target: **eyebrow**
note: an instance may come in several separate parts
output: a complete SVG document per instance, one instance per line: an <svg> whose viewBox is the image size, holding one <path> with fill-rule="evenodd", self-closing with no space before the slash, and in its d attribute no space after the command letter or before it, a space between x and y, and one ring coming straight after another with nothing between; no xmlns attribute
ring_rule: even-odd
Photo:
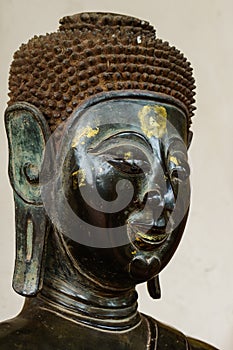
<svg viewBox="0 0 233 350"><path fill-rule="evenodd" d="M131 131L126 131L117 133L110 136L102 140L96 145L93 147L89 147L87 151L93 154L100 154L103 150L107 150L109 145L110 146L114 145L114 141L115 141L116 145L119 139L123 139L127 140L131 142L135 140L132 139L139 139L136 141L138 141L142 144L148 149L148 147L152 153L153 149L151 145L143 135L137 132L130 130Z"/></svg>

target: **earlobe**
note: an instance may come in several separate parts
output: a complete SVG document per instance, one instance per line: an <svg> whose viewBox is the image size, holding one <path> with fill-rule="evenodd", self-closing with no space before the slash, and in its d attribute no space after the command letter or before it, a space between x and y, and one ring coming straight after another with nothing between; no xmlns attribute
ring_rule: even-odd
<svg viewBox="0 0 233 350"><path fill-rule="evenodd" d="M50 131L47 123L41 112L35 107L27 103L16 103L7 109L5 115L5 122L9 146L9 176L14 192L16 224L16 255L13 287L19 294L27 296L36 294L42 288L43 264L44 254L49 223L43 205L40 193L39 175L41 166L43 161L43 155L46 143L50 135Z"/></svg>
<svg viewBox="0 0 233 350"><path fill-rule="evenodd" d="M24 296L32 296L37 294L41 289L43 285L44 263L46 248L47 235L49 230L49 223L44 208L41 206L33 205L25 203L15 192L14 194L15 208L16 243L16 253L13 283L13 287L16 292Z"/></svg>
<svg viewBox="0 0 233 350"><path fill-rule="evenodd" d="M161 297L161 290L160 286L159 275L157 275L147 282L147 288L150 296L154 299L160 299Z"/></svg>

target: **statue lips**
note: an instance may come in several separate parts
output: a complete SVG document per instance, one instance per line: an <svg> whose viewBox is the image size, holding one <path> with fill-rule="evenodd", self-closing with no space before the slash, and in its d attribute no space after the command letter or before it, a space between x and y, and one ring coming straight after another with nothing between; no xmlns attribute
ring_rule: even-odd
<svg viewBox="0 0 233 350"><path fill-rule="evenodd" d="M163 244L167 239L170 233L166 231L167 225L167 221L163 215L155 223L154 219L150 224L133 221L129 222L128 226L128 230L130 239L135 245L141 249L146 250L151 250Z"/></svg>
<svg viewBox="0 0 233 350"><path fill-rule="evenodd" d="M167 238L168 237L168 233L166 233L166 227L158 227L153 225L152 227L150 226L145 225L141 225L136 228L137 229L136 234L136 240L138 240L138 239L146 243L154 245L159 245L163 243Z"/></svg>

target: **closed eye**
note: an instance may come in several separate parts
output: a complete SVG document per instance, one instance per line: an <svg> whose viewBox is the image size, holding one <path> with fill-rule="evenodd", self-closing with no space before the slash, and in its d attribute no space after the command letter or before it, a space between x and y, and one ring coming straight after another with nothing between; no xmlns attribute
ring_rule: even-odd
<svg viewBox="0 0 233 350"><path fill-rule="evenodd" d="M179 159L178 164L174 164L171 160L168 165L168 170L169 176L172 181L178 182L182 182L188 179L190 175L190 168L187 162L183 160L180 160Z"/></svg>
<svg viewBox="0 0 233 350"><path fill-rule="evenodd" d="M127 161L123 159L108 159L107 162L120 172L131 175L141 175L149 172L150 171L150 167L148 163L143 161L138 161L132 160L134 161L129 160Z"/></svg>
<svg viewBox="0 0 233 350"><path fill-rule="evenodd" d="M166 160L167 167L167 171L170 179L175 183L179 183L183 182L189 178L190 174L190 168L188 162L187 148L183 141L179 138L178 139L177 137L172 139L167 152L167 162Z"/></svg>

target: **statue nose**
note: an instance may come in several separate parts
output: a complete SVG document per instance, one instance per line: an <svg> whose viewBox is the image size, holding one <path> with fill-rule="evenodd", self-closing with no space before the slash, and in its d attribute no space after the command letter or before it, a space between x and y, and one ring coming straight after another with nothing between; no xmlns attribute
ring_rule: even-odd
<svg viewBox="0 0 233 350"><path fill-rule="evenodd" d="M164 199L162 195L160 190L159 189L155 189L147 192L144 197L144 202L149 204L150 205L156 206L160 206L164 205Z"/></svg>
<svg viewBox="0 0 233 350"><path fill-rule="evenodd" d="M159 217L162 212L165 205L165 202L164 197L159 189L155 189L147 192L144 197L144 203L147 208L151 211L152 211L154 218L155 218Z"/></svg>

